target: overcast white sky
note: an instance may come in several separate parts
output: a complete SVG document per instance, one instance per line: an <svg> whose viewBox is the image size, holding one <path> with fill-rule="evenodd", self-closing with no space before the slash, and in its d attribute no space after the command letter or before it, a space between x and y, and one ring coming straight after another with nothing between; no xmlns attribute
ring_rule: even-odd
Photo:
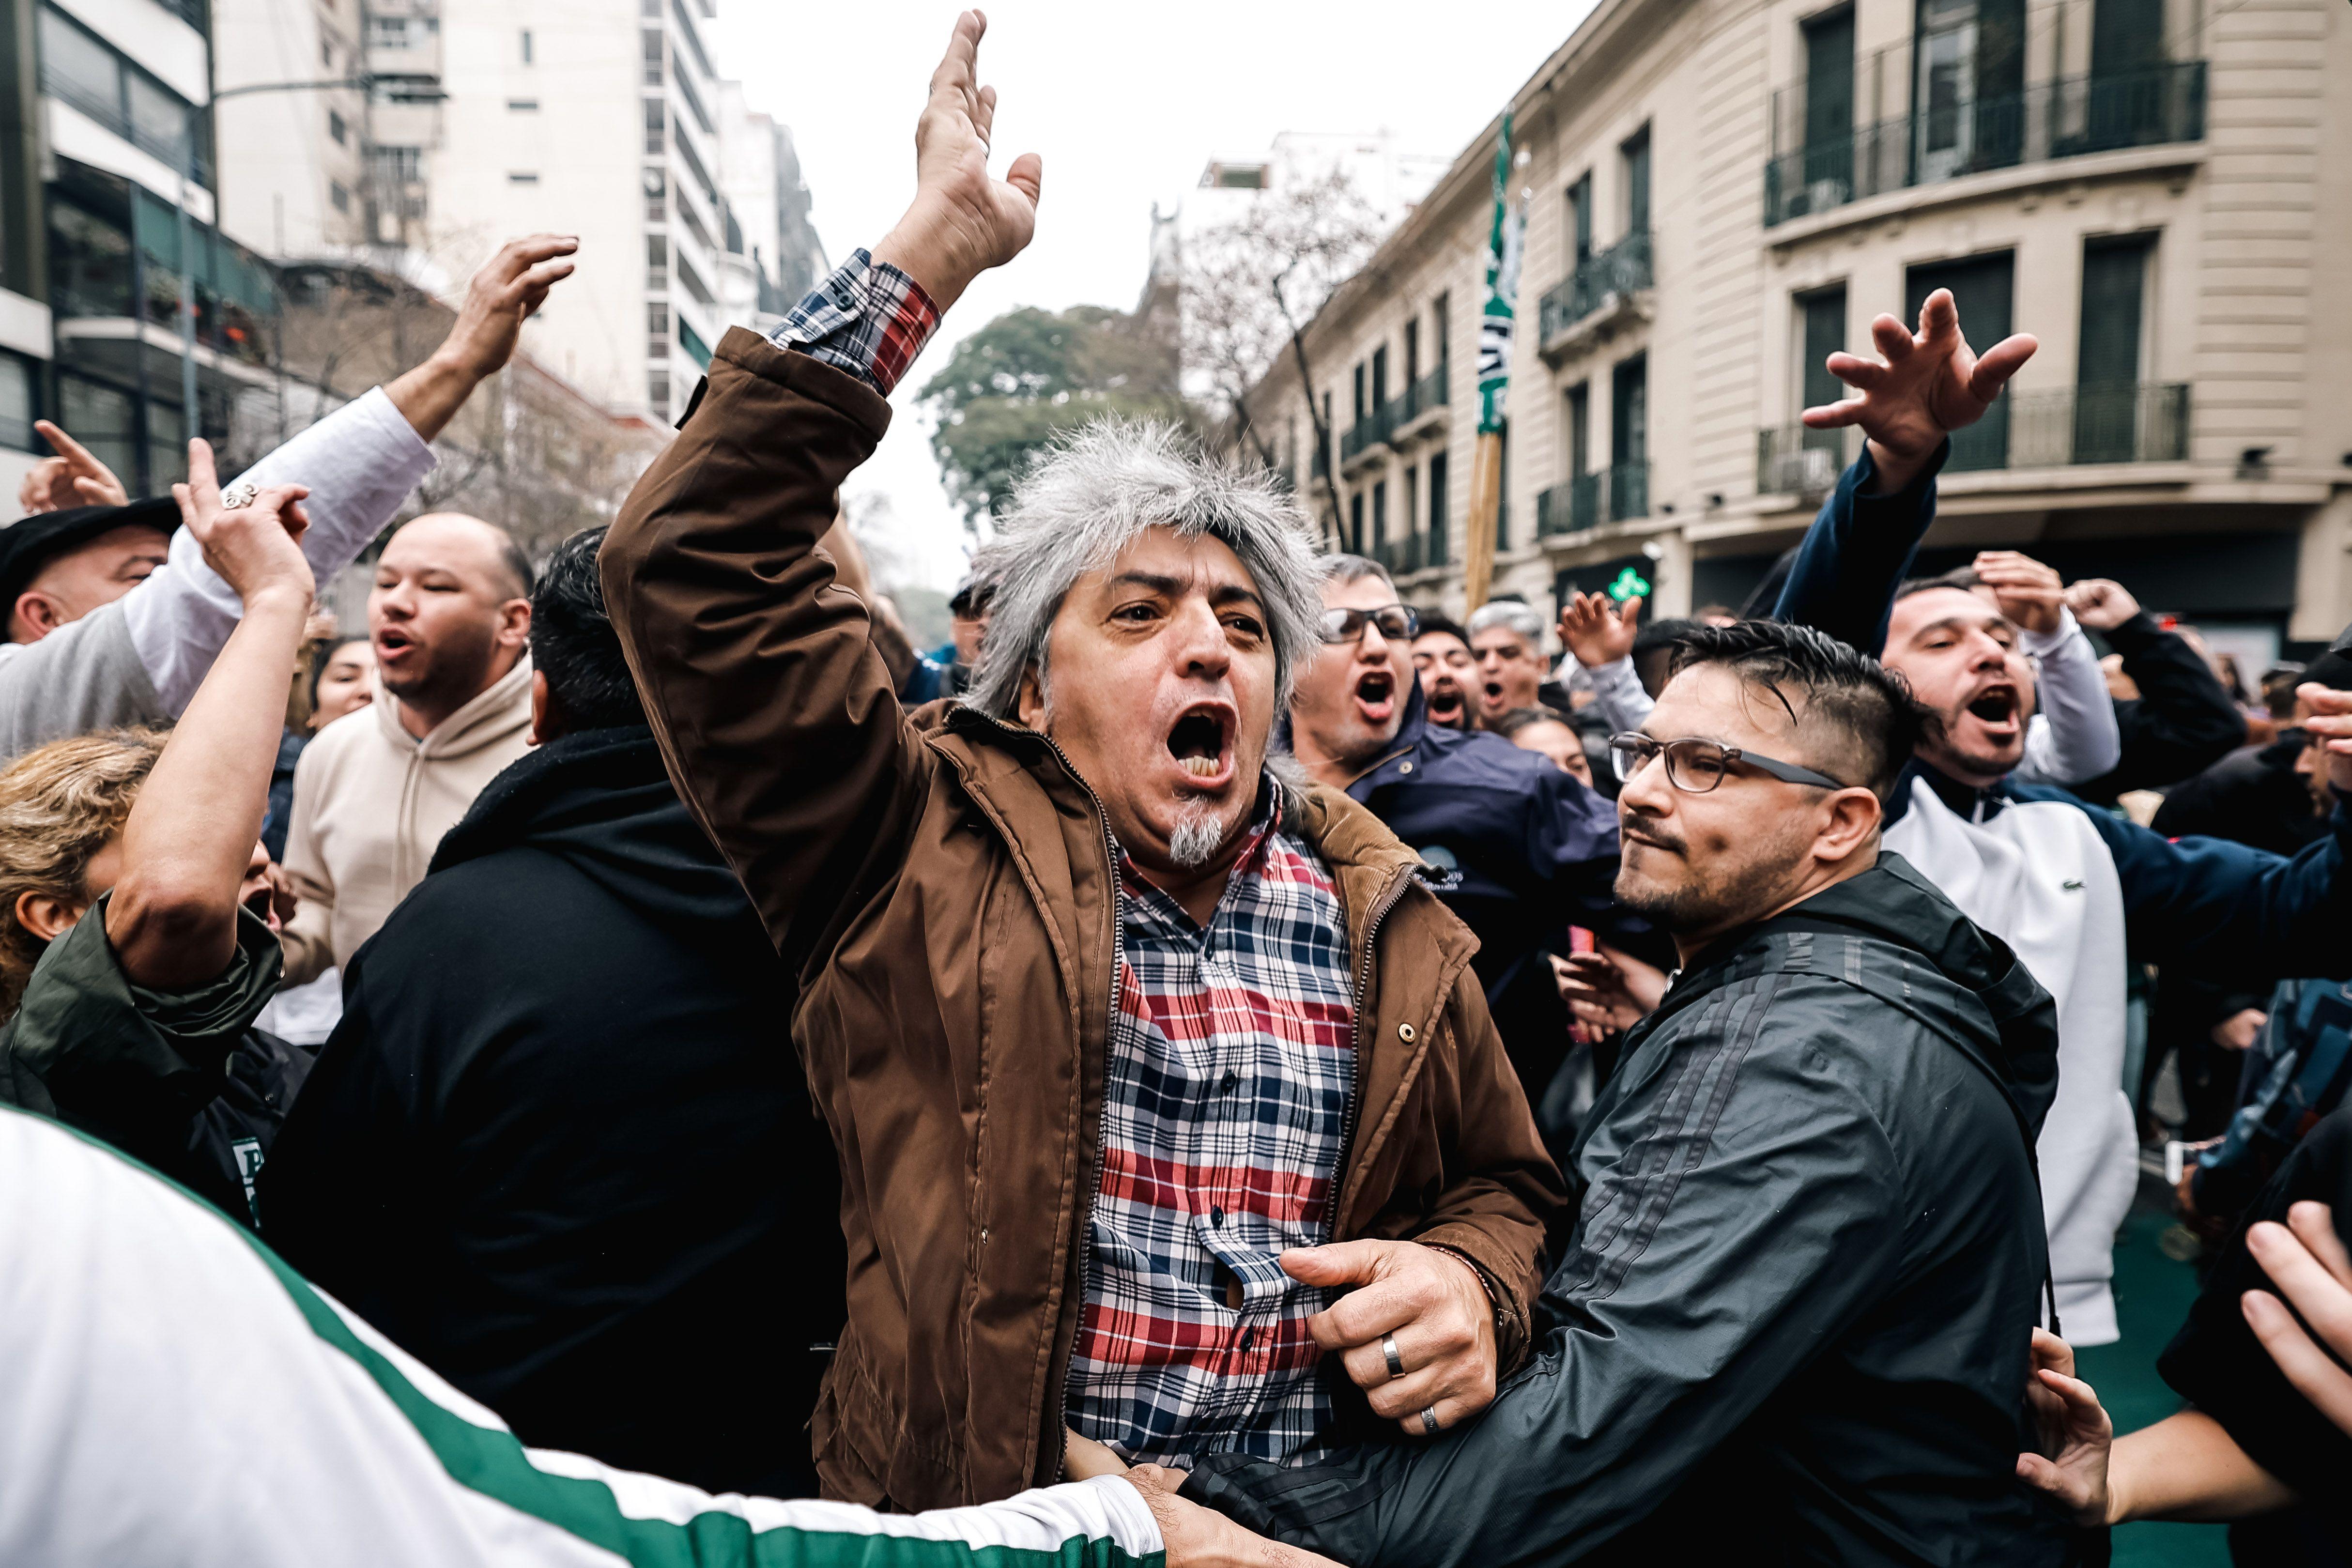
<svg viewBox="0 0 2352 1568"><path fill-rule="evenodd" d="M1405 148L1451 155L1469 142L1591 8L1593 0L1433 8L1423 0L1186 0L1175 5L1105 0L998 0L981 52L981 80L1000 89L995 141L999 171L1021 152L1038 151L1045 166L1037 237L1022 258L981 279L961 300L896 397L894 426L874 459L849 482L849 492L881 491L892 506L895 541L926 577L944 588L962 574L965 534L940 486L923 417L911 397L960 335L1017 306L1133 305L1143 283L1152 203L1171 210L1186 197L1209 157L1262 152L1280 131L1395 131ZM791 0L723 0L715 31L720 70L744 79L749 102L793 129L820 234L835 261L887 231L912 193L912 127L958 5L874 0L852 12Z"/></svg>

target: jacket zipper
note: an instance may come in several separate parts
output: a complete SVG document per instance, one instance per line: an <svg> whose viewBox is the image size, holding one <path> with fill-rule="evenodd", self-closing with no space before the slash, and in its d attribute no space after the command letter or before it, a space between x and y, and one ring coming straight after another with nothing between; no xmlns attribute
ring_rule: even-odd
<svg viewBox="0 0 2352 1568"><path fill-rule="evenodd" d="M1324 1228L1326 1245L1336 1239L1352 1143L1358 1105L1368 1060L1365 1008L1370 977L1374 940L1382 919L1401 898L1412 877L1410 868L1400 868L1369 910L1353 1001L1355 1048L1349 1091L1343 1105L1342 1139L1334 1170L1334 1186Z"/></svg>
<svg viewBox="0 0 2352 1568"><path fill-rule="evenodd" d="M1077 1233L1078 1262L1077 1298L1074 1307L1082 1322L1085 1301L1091 1284L1091 1223L1105 1157L1110 1111L1108 1089L1108 1031L1119 1004L1120 969L1124 961L1122 914L1123 893L1117 870L1118 848L1100 800L1056 742L1039 731L1013 728L978 710L962 709L1006 736L1034 738L1045 744L1087 798L1095 813L1106 853L1105 868L1111 897L1112 959L1106 1020L1105 1081L1098 1115L1097 1143L1089 1178L1082 1197L1083 1209ZM1068 1423L1063 1413L1069 1376L1069 1358L1063 1358L1048 1407L1049 1418L1055 1422L1056 1458L1053 1474L1056 1482L1066 1479Z"/></svg>

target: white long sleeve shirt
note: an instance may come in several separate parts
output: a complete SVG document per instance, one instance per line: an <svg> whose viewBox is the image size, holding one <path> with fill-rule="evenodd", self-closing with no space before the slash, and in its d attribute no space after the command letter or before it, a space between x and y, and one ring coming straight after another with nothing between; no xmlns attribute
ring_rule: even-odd
<svg viewBox="0 0 2352 1568"><path fill-rule="evenodd" d="M173 533L166 563L121 597L30 644L0 643L0 763L49 741L115 727L169 722L183 712L242 616L238 596L205 562L194 536L184 530ZM434 454L379 387L307 428L240 477L257 486L296 481L310 487L305 553L321 583L342 569L392 521L402 502L436 464Z"/></svg>
<svg viewBox="0 0 2352 1568"><path fill-rule="evenodd" d="M888 1516L846 1503L719 1496L574 1455L524 1447L499 1420L300 1278L224 1216L100 1144L39 1117L0 1107L0 1192L40 1196L0 1206L0 1563L57 1568L597 1568L693 1563L713 1568L980 1568L1021 1563L1132 1568L1157 1562L1165 1543L1140 1492L1114 1477L1036 1489L983 1506ZM771 1418L797 1428L807 1412L778 1409Z"/></svg>

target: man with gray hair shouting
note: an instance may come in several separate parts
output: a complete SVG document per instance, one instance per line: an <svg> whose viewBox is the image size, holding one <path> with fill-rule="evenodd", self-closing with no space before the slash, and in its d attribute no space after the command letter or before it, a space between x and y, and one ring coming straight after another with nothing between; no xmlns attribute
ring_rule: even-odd
<svg viewBox="0 0 2352 1568"><path fill-rule="evenodd" d="M1470 970L1472 938L1417 879L1418 858L1343 794L1284 783L1271 765L1269 734L1318 637L1319 580L1302 516L1269 482L1208 465L1164 428L1097 426L1065 442L1024 479L978 569L996 588L982 661L964 702L903 716L857 601L818 547L840 487L887 426L887 395L963 287L1031 237L1042 171L1032 154L991 179L987 143L996 100L974 77L981 16L961 16L917 131L918 195L898 226L806 298L772 339L730 331L678 436L632 493L601 557L607 601L673 777L803 981L793 1031L842 1162L848 1314L814 1423L819 1473L830 1495L909 1509L985 1501L1062 1474L1067 1429L1155 1462L1223 1450L1293 1462L1328 1449L1356 1382L1374 1413L1422 1436L1482 1409L1523 1354L1542 1228L1563 1195Z"/></svg>

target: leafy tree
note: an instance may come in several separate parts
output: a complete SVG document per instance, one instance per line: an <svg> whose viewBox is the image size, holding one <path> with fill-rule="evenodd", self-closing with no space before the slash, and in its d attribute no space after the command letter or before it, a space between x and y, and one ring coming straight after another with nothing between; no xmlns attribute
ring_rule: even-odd
<svg viewBox="0 0 2352 1568"><path fill-rule="evenodd" d="M1057 433L1104 418L1153 418L1189 424L1190 412L1179 392L1179 358L1174 342L1139 319L1100 306L1077 306L1056 313L1032 307L1005 312L962 341L940 373L924 386L919 398L939 417L932 441L950 493L963 509L972 532L1002 511L1023 468Z"/></svg>

